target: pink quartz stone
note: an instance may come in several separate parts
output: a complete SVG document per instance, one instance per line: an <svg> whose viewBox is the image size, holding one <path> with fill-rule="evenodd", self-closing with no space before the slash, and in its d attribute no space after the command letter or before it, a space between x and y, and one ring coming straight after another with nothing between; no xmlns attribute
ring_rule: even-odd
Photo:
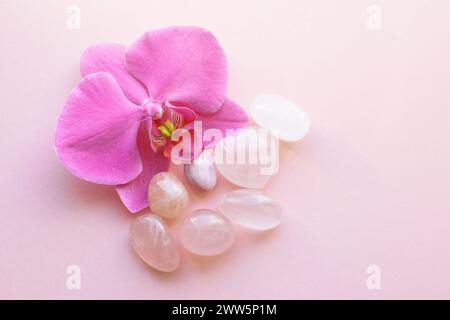
<svg viewBox="0 0 450 320"><path fill-rule="evenodd" d="M282 222L282 208L279 202L269 196L261 191L249 189L239 189L225 195L220 204L219 211L231 220L245 227L256 230L268 230L276 227Z"/></svg>
<svg viewBox="0 0 450 320"><path fill-rule="evenodd" d="M190 184L200 189L207 191L212 190L216 186L217 178L216 169L214 165L214 160L212 154L212 149L206 149L201 153L199 157L189 164L184 164L184 171L186 178Z"/></svg>
<svg viewBox="0 0 450 320"><path fill-rule="evenodd" d="M162 172L155 175L150 182L148 193L150 210L164 218L172 219L176 218L184 211L185 211L189 203L189 196L185 187L174 174L167 172Z"/></svg>
<svg viewBox="0 0 450 320"><path fill-rule="evenodd" d="M259 129L254 127L249 127L240 131L235 135L230 135L221 140L215 147L214 152L214 158L217 169L223 177L232 183L245 188L259 189L264 187L269 181L271 177L277 173L278 169L278 154L279 150L278 141L266 130Z"/></svg>
<svg viewBox="0 0 450 320"><path fill-rule="evenodd" d="M179 234L181 243L186 249L195 254L206 256L211 256L220 254L228 250L232 245L234 241L234 232L233 227L229 220L226 217L219 213L209 209L201 209L188 214L180 226Z"/></svg>
<svg viewBox="0 0 450 320"><path fill-rule="evenodd" d="M146 214L138 217L133 221L130 228L131 244L136 253L140 256L142 260L155 269L165 272L171 272L177 269L180 264L180 255L176 248L173 240L168 232L165 222L158 216L154 214Z"/></svg>
<svg viewBox="0 0 450 320"><path fill-rule="evenodd" d="M309 131L311 125L311 121L307 113L292 102L282 97L270 94L268 95L262 95L256 98L254 102L250 106L249 110L252 117L256 124L262 128L268 129L275 137L285 141L297 141L303 139Z"/></svg>

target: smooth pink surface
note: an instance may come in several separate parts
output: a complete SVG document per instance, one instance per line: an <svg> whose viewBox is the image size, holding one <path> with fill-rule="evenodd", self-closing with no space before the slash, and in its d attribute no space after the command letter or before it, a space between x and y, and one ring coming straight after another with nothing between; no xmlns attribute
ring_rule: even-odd
<svg viewBox="0 0 450 320"><path fill-rule="evenodd" d="M382 30L369 30L366 26L366 9L373 1L259 1L100 1L5 0L0 4L1 44L1 149L0 298L127 298L150 299L190 298L450 298L450 199L450 146L449 129L450 83L449 2L445 0L425 1L377 0L382 12ZM312 129L304 141L294 144L282 143L280 171L264 190L283 204L285 222L268 235L239 230L234 247L225 255L208 259L197 258L183 251L181 268L171 275L164 275L147 268L131 250L128 235L129 225L135 215L128 213L112 187L96 186L73 177L58 161L53 150L54 129L63 102L79 80L79 59L85 48L96 42L115 42L130 45L145 30L179 24L204 26L216 35L227 53L229 68L228 96L245 107L260 93L276 93L297 102L312 116ZM219 178L217 189L207 195L193 192L190 210L208 207L215 209L224 193L236 188ZM382 274L382 290L367 290L365 269L372 264L380 266ZM73 264L81 266L82 287L79 291L66 289L66 268ZM81 30L66 29L66 7L75 3L81 7Z"/></svg>

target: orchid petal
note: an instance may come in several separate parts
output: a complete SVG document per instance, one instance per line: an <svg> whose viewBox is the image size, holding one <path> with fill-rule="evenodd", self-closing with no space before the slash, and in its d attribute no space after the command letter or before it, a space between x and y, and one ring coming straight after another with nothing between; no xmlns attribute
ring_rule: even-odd
<svg viewBox="0 0 450 320"><path fill-rule="evenodd" d="M211 114L217 111L223 105L227 86L227 66L225 54L217 40L211 33L203 29L195 27L169 27L148 32L135 42L126 53L126 59L128 70L132 74L146 86L152 99L161 102L179 102L190 108L196 113Z"/></svg>
<svg viewBox="0 0 450 320"><path fill-rule="evenodd" d="M223 137L226 137L226 129L234 129L234 130L246 127L248 124L248 116L244 109L238 105L230 99L226 98L225 102L219 110L215 113L211 115L197 115L197 121L202 121L202 131L204 132L209 129L216 129L221 132ZM219 141L203 141L203 147L205 148L214 144L215 144ZM194 124L191 124L186 127L190 129L194 128Z"/></svg>
<svg viewBox="0 0 450 320"><path fill-rule="evenodd" d="M108 73L101 72L87 75L70 94L64 106L57 125L55 140L56 151L61 161L74 175L91 182L111 185L127 183L134 178L143 170L136 142L137 135L143 114L143 110L129 101L124 95L115 79Z"/></svg>
<svg viewBox="0 0 450 320"><path fill-rule="evenodd" d="M89 74L100 72L106 72L111 74L116 79L125 95L130 101L138 105L143 105L148 99L148 92L144 85L134 78L128 71L126 67L125 58L126 47L119 44L109 43L103 43L101 44L93 45L85 50L82 56L80 69L83 77Z"/></svg>
<svg viewBox="0 0 450 320"><path fill-rule="evenodd" d="M163 171L167 171L169 167L170 161L169 159L163 156L161 152L155 152L151 149L149 137L148 133L149 131L146 125L142 125L138 135L138 145L142 161L143 169L141 173L133 180L126 184L117 186L116 189L122 201L129 211L134 213L148 207L148 186L153 176L158 173Z"/></svg>

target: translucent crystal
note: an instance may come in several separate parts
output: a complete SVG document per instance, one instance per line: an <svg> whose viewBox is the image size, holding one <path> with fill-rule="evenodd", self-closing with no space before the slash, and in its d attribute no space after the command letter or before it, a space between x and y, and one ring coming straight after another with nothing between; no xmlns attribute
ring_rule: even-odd
<svg viewBox="0 0 450 320"><path fill-rule="evenodd" d="M179 235L181 244L192 253L205 256L211 256L221 254L230 248L234 241L234 232L232 224L226 217L219 213L209 209L202 209L193 212L186 216L180 226Z"/></svg>
<svg viewBox="0 0 450 320"><path fill-rule="evenodd" d="M184 211L185 211L189 203L189 196L185 187L174 174L167 172L162 172L155 175L152 179L149 185L148 195L149 199L149 205L151 210L162 217L170 219L176 218Z"/></svg>
<svg viewBox="0 0 450 320"><path fill-rule="evenodd" d="M310 118L306 112L292 102L276 95L263 95L258 97L257 97L250 107L250 113L254 121L262 128L273 130L273 135L281 140L290 141L297 141L305 137L310 128Z"/></svg>
<svg viewBox="0 0 450 320"><path fill-rule="evenodd" d="M146 214L138 217L133 221L130 228L131 244L136 253L142 258L142 260L155 269L165 272L171 272L178 268L180 264L180 255L176 248L173 240L168 232L165 222L158 216L154 214Z"/></svg>
<svg viewBox="0 0 450 320"><path fill-rule="evenodd" d="M261 191L248 189L242 189L227 193L220 203L220 212L231 220L248 228L258 230L268 230L276 227L282 222L282 209L279 203Z"/></svg>

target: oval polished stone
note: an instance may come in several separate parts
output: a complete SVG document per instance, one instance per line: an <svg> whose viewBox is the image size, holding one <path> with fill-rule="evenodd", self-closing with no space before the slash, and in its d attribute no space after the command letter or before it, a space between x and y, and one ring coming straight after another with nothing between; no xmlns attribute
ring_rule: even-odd
<svg viewBox="0 0 450 320"><path fill-rule="evenodd" d="M217 175L216 170L213 159L211 149L205 149L200 155L197 159L193 160L191 164L184 164L184 172L187 179L189 183L196 187L206 191L212 190L216 186L217 180Z"/></svg>
<svg viewBox="0 0 450 320"><path fill-rule="evenodd" d="M280 140L289 141L297 141L305 137L309 130L311 121L307 113L292 102L282 97L274 95L263 95L256 98L250 107L250 113L254 121L261 127L270 130L275 130L271 133Z"/></svg>
<svg viewBox="0 0 450 320"><path fill-rule="evenodd" d="M154 214L146 214L138 217L133 221L130 228L131 242L132 247L142 260L155 269L165 272L171 272L177 269L180 264L180 255L176 248L173 240L168 232L165 222L158 216Z"/></svg>
<svg viewBox="0 0 450 320"><path fill-rule="evenodd" d="M236 135L230 135L221 140L216 146L214 152L214 158L217 169L223 177L232 183L242 187L257 189L262 188L266 185L272 176L278 172L278 160L279 150L278 141L272 137L268 131L263 129L251 127L242 130Z"/></svg>
<svg viewBox="0 0 450 320"><path fill-rule="evenodd" d="M179 234L181 244L189 251L195 254L206 256L211 256L221 254L230 248L234 241L234 232L232 224L226 217L219 213L209 209L201 209L188 214L180 225Z"/></svg>
<svg viewBox="0 0 450 320"><path fill-rule="evenodd" d="M231 220L245 227L256 230L268 230L276 227L282 222L282 208L278 201L273 199L261 191L248 189L241 189L229 193L225 195L220 204L220 212Z"/></svg>
<svg viewBox="0 0 450 320"><path fill-rule="evenodd" d="M155 175L150 182L148 192L149 202L149 206L152 211L162 217L170 219L176 218L184 211L185 211L189 203L189 196L187 190L175 175L169 172L162 172Z"/></svg>

